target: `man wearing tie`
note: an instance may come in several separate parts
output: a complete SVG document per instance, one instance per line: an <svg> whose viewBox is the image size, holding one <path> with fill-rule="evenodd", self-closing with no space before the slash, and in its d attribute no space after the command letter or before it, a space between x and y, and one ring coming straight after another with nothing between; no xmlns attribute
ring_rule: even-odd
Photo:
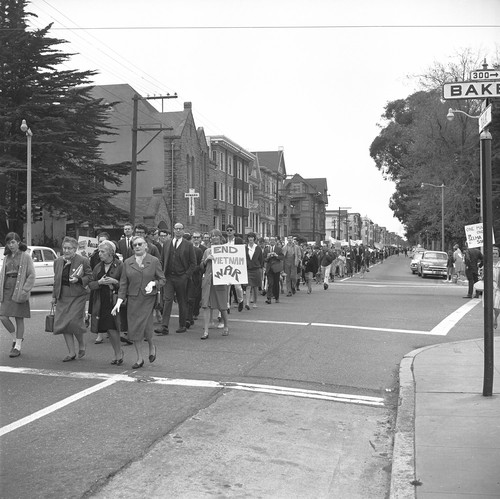
<svg viewBox="0 0 500 499"><path fill-rule="evenodd" d="M270 304L273 296L277 304L279 302L280 282L280 275L283 268L283 263L284 255L281 246L276 241L276 237L271 237L270 240L269 245L264 252L264 257L266 273L268 280L267 298L265 303Z"/></svg>
<svg viewBox="0 0 500 499"><path fill-rule="evenodd" d="M170 244L165 246L162 257L162 266L167 280L164 290L164 303L162 323L161 327L154 331L159 335L167 335L174 296L176 296L179 310L179 327L175 332L180 333L185 332L190 325L187 321L188 312L187 295L187 287L196 266L196 260L194 248L192 243L183 238L184 231L184 227L182 223L176 223L174 226L174 236Z"/></svg>
<svg viewBox="0 0 500 499"><path fill-rule="evenodd" d="M124 260L125 260L134 254L133 249L131 245L131 239L133 236L133 227L131 223L125 223L123 228L124 236L118 242L118 246L117 253L121 254Z"/></svg>

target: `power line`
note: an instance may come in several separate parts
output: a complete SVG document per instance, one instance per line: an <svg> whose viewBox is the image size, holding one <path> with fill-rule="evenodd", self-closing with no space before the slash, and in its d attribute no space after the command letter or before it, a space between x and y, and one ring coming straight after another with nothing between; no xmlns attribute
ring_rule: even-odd
<svg viewBox="0 0 500 499"><path fill-rule="evenodd" d="M84 27L69 28L67 27L53 27L50 29L61 31L68 30L75 31L80 30L93 31L116 30L157 30L155 31L176 30L298 30L331 30L354 29L464 29L471 28L475 29L496 28L500 27L500 24L442 24L422 25L418 24L412 25L356 25L353 24L349 25L251 25L247 26L243 25L221 26L116 26ZM21 30L24 28L0 28L1 31L6 31Z"/></svg>

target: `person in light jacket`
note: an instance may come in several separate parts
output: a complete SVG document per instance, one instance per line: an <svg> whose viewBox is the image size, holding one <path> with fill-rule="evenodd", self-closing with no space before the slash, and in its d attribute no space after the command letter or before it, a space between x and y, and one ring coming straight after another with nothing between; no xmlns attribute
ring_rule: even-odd
<svg viewBox="0 0 500 499"><path fill-rule="evenodd" d="M24 333L24 318L30 318L30 294L35 282L35 269L30 255L26 252L27 246L22 242L18 233L10 232L6 237L3 265L0 274L0 320L8 332L12 335L13 341L9 357L20 357ZM12 316L15 320L16 326L10 321Z"/></svg>
<svg viewBox="0 0 500 499"><path fill-rule="evenodd" d="M51 303L56 306L54 321L54 335L63 334L68 350L68 354L62 362L74 361L76 357L80 358L84 357L86 350L85 340L84 336L86 329L84 321L86 304L89 292L88 286L92 273L89 259L76 253L79 244L76 239L67 236L63 239L62 246L63 256L54 261L54 283ZM75 337L78 344L78 355L75 351Z"/></svg>

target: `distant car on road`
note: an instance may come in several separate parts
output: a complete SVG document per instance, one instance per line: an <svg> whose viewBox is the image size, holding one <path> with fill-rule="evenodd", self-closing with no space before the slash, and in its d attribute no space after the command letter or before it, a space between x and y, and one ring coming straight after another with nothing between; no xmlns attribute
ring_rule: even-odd
<svg viewBox="0 0 500 499"><path fill-rule="evenodd" d="M418 248L414 251L410 264L410 269L413 275L417 272L419 262L425 250L422 248Z"/></svg>
<svg viewBox="0 0 500 499"><path fill-rule="evenodd" d="M448 256L446 252L436 251L425 251L422 256L418 263L418 268L417 272L419 276L424 277L428 275L447 277L447 264Z"/></svg>
<svg viewBox="0 0 500 499"><path fill-rule="evenodd" d="M53 286L54 282L54 273L53 262L58 257L54 250L48 247L40 246L28 246L27 252L29 253L32 258L34 264L36 277L34 287ZM0 269L2 268L4 257L4 247L0 247Z"/></svg>

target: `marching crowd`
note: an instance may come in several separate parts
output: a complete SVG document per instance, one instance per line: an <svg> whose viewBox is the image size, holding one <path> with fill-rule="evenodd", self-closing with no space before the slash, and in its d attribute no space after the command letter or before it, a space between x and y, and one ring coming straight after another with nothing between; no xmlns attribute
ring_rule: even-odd
<svg viewBox="0 0 500 499"><path fill-rule="evenodd" d="M78 253L78 240L68 236L62 241L62 255L54 261L54 283L51 302L54 317L47 329L55 335L63 335L68 353L62 362L69 362L86 356L85 334L89 328L96 336L95 343L100 344L108 337L113 350L111 364L121 366L124 360L123 344L134 345L136 357L133 370L144 366L143 344L147 342L147 357L150 363L155 362L157 353L154 336L169 335L173 302L178 305L178 325L174 332L185 333L199 318L203 324L201 340L209 339L209 329L220 328L224 337L229 335L228 315L233 302L240 312L257 308L258 298L262 294L266 304L279 303L281 294L292 298L301 288L310 294L318 283L326 291L333 280L358 273L362 278L374 263L383 260L399 249L388 248L381 250L360 245L336 248L326 240L322 245L300 242L294 236L260 238L253 232L246 234L244 239L236 234L234 226L227 225L224 235L218 228L204 234L198 231L186 232L182 223L174 223L173 232L157 228L150 230L143 224L124 224L122 237L115 243L105 231L98 234L98 248L88 257ZM35 271L32 260L18 234L12 232L6 235L4 264L0 273L0 320L13 339L10 357L20 357L24 333L24 319L30 318L30 293L35 281ZM212 246L221 245L245 245L248 282L244 284L214 284Z"/></svg>

